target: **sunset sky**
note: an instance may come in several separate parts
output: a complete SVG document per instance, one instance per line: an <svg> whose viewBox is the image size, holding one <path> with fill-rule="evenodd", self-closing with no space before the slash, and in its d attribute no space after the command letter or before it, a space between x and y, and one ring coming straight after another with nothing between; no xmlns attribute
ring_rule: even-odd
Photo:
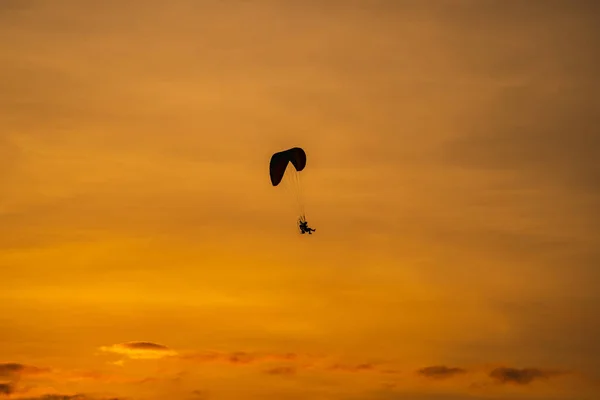
<svg viewBox="0 0 600 400"><path fill-rule="evenodd" d="M0 0L0 399L40 400L595 400L600 398L600 326L600 1L579 0L269 0L186 0ZM269 184L268 165L271 154L297 145L304 148L309 159L301 177L307 220L317 233L298 235L294 199L283 187Z"/></svg>

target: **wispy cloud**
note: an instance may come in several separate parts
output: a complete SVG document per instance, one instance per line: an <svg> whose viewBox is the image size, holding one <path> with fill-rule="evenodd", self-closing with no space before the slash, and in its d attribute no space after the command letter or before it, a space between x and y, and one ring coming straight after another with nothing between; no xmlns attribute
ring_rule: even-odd
<svg viewBox="0 0 600 400"><path fill-rule="evenodd" d="M369 362L355 363L346 363L337 361L323 355L300 354L295 352L273 353L267 353L243 351L227 352L213 352L192 352L185 354L180 354L179 357L183 360L201 363L221 363L238 366L275 363L279 364L283 363L285 366L277 366L266 370L265 372L272 375L297 373L301 370L319 370L334 373L363 373L386 374L396 374L399 372L394 368L386 365Z"/></svg>
<svg viewBox="0 0 600 400"><path fill-rule="evenodd" d="M47 372L49 371L49 369L32 366L19 363L0 363L0 378L13 378L25 375L37 374Z"/></svg>
<svg viewBox="0 0 600 400"><path fill-rule="evenodd" d="M147 377L131 376L94 370L78 369L69 369L28 365L14 362L0 363L0 397L17 398L21 400L112 400L117 398L84 394L57 394L59 389L76 385L135 384L142 384L152 379Z"/></svg>
<svg viewBox="0 0 600 400"><path fill-rule="evenodd" d="M264 372L269 375L284 376L288 376L296 374L297 369L295 367L287 366L280 366L278 367L270 368L265 370Z"/></svg>
<svg viewBox="0 0 600 400"><path fill-rule="evenodd" d="M372 362L352 363L337 361L328 356L320 355L301 354L296 352L212 351L177 351L165 345L149 342L128 342L102 347L102 351L123 355L133 359L157 359L168 358L196 364L205 364L215 363L240 367L264 364L268 366L261 371L267 375L280 376L289 376L297 374L303 371L319 371L333 373L355 373L381 375L398 375L402 370L392 363L376 363ZM536 380L546 379L563 373L539 368L529 368L521 369L509 367L497 367L492 370L482 367L473 370L486 371L487 376L498 383L526 385ZM416 374L427 379L438 380L449 379L469 373L468 369L456 366L432 365L415 370ZM99 380L108 378L101 374L88 373L78 375L82 380L86 377Z"/></svg>
<svg viewBox="0 0 600 400"><path fill-rule="evenodd" d="M294 353L267 353L240 351L230 352L224 352L210 351L208 352L192 352L185 354L181 354L180 358L184 360L192 361L201 363L206 362L218 362L237 365L273 362L291 362L313 357L308 356L304 356Z"/></svg>
<svg viewBox="0 0 600 400"><path fill-rule="evenodd" d="M396 374L400 372L388 366L378 364L369 362L364 363L353 364L343 363L335 363L331 365L326 369L333 371L351 373L371 373L392 374Z"/></svg>
<svg viewBox="0 0 600 400"><path fill-rule="evenodd" d="M503 384L527 385L537 380L545 380L557 376L562 375L566 372L545 370L534 368L524 368L522 369L506 367L499 367L492 370L489 374L490 377L497 382Z"/></svg>
<svg viewBox="0 0 600 400"><path fill-rule="evenodd" d="M33 397L20 398L20 400L123 400L122 398L116 397L98 397L90 395L84 394L76 394L72 395L60 394L47 394L44 395Z"/></svg>
<svg viewBox="0 0 600 400"><path fill-rule="evenodd" d="M178 353L172 350L166 346L150 342L128 342L126 343L116 344L109 346L103 346L99 349L104 352L123 355L131 359L158 359L171 356L176 356Z"/></svg>
<svg viewBox="0 0 600 400"><path fill-rule="evenodd" d="M339 364L335 364L330 367L331 370L350 372L371 371L375 369L375 368L374 364L368 363L365 363L356 365Z"/></svg>
<svg viewBox="0 0 600 400"><path fill-rule="evenodd" d="M451 367L440 365L436 366L431 366L419 369L417 372L418 375L428 378L435 379L441 379L450 378L460 374L463 374L467 372L465 369L456 367Z"/></svg>

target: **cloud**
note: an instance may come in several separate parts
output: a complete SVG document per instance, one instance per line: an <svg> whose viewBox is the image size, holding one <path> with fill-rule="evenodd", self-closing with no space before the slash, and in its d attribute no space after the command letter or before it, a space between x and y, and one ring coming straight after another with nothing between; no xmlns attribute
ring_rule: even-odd
<svg viewBox="0 0 600 400"><path fill-rule="evenodd" d="M64 382L93 381L107 383L143 383L148 381L152 378L136 378L128 377L117 374L112 374L91 370L73 370L61 371L57 370L52 375L53 380Z"/></svg>
<svg viewBox="0 0 600 400"><path fill-rule="evenodd" d="M199 362L220 362L237 365L244 364L264 363L269 362L288 362L300 360L301 356L294 353L263 353L239 351L235 352L215 352L193 353L182 355L181 358L185 360L189 360Z"/></svg>
<svg viewBox="0 0 600 400"><path fill-rule="evenodd" d="M24 379L31 375L35 375L50 371L50 369L37 367L13 362L8 362L4 363L0 363L0 380L5 381L0 383L0 396L10 396L17 392L17 386Z"/></svg>
<svg viewBox="0 0 600 400"><path fill-rule="evenodd" d="M89 395L83 394L66 395L62 394L48 394L34 397L22 398L19 400L124 400L123 398L115 397L97 397Z"/></svg>
<svg viewBox="0 0 600 400"><path fill-rule="evenodd" d="M441 379L450 378L456 375L468 372L464 369L456 367L450 367L440 365L436 366L431 366L423 368L418 370L416 373L427 378L436 379Z"/></svg>
<svg viewBox="0 0 600 400"><path fill-rule="evenodd" d="M10 383L0 383L0 396L7 396L13 393L14 392L14 388L12 384Z"/></svg>
<svg viewBox="0 0 600 400"><path fill-rule="evenodd" d="M269 375L286 376L294 375L297 371L298 370L294 367L286 366L279 366L281 367L276 367L265 370L265 373Z"/></svg>
<svg viewBox="0 0 600 400"><path fill-rule="evenodd" d="M150 342L130 342L100 347L101 351L124 355L130 358L139 359L157 359L167 357L173 357L183 361L202 364L207 363L221 363L236 366L246 366L259 364L280 363L293 363L295 366L276 367L266 370L266 373L276 374L290 372L292 368L296 370L300 368L356 373L363 372L369 372L391 374L398 373L394 369L384 368L372 363L365 363L349 364L328 362L324 356L309 355L290 352L277 353L273 352L235 351L228 352L224 351L209 351L201 352L197 351L181 352L176 351L166 346Z"/></svg>
<svg viewBox="0 0 600 400"><path fill-rule="evenodd" d="M276 364L263 369L263 373L270 375L291 375L303 371L321 371L327 373L361 373L387 375L391 375L400 373L393 366L368 362L349 363L337 362L329 357L322 355L301 354L292 352L274 353L267 353L244 351L225 352L215 351L207 352L193 352L180 354L178 359L195 363L220 363L235 366L247 366L269 364Z"/></svg>
<svg viewBox="0 0 600 400"><path fill-rule="evenodd" d="M265 371L267 373L272 375L290 373L293 369L295 373L300 369L318 369L331 372L360 373L391 374L396 374L399 372L394 369L373 363L367 362L351 364L327 361L325 356L305 355L291 352L285 353L262 353L254 352L239 351L235 352L216 352L192 353L179 355L181 359L202 363L214 362L240 366L245 365L276 363L288 363L295 364L292 366L274 367Z"/></svg>
<svg viewBox="0 0 600 400"><path fill-rule="evenodd" d="M500 367L492 370L488 375L497 382L503 384L509 384L526 385L531 383L536 380L547 379L551 378L551 377L563 374L563 373L556 371L546 371L535 368L527 368L521 369L506 367Z"/></svg>
<svg viewBox="0 0 600 400"><path fill-rule="evenodd" d="M193 399L196 400L205 400L209 398L209 395L207 391L201 390L193 390L191 394Z"/></svg>
<svg viewBox="0 0 600 400"><path fill-rule="evenodd" d="M36 367L18 363L0 363L0 378L13 378L18 377L22 375L36 374L48 371L49 370Z"/></svg>
<svg viewBox="0 0 600 400"><path fill-rule="evenodd" d="M150 342L131 342L121 345L129 349L144 350L163 351L168 350L168 347L158 344Z"/></svg>
<svg viewBox="0 0 600 400"><path fill-rule="evenodd" d="M200 364L219 363L234 366L248 366L266 364L262 371L265 375L278 376L291 376L305 370L318 370L326 372L363 373L378 375L395 375L401 373L395 366L372 362L352 363L336 362L328 357L286 352L220 351L176 351L164 345L151 342L128 342L100 348L102 351L124 355L132 359L159 359L167 357L175 360ZM482 372L497 382L504 384L512 383L521 385L530 384L533 380L544 379L559 374L559 372L537 369L520 369L505 367L497 367L491 371L487 368L483 368ZM416 370L416 374L427 379L439 380L452 378L470 372L460 367L441 365L432 365ZM81 379L89 378L99 380L108 378L93 373L75 374ZM13 365L12 369L19 369ZM112 380L119 380L115 376Z"/></svg>
<svg viewBox="0 0 600 400"><path fill-rule="evenodd" d="M91 398L84 395L70 395L52 394L48 394L46 395L38 396L38 397L22 399L25 400L91 400Z"/></svg>
<svg viewBox="0 0 600 400"><path fill-rule="evenodd" d="M4 364L0 364L0 376L4 377L7 376L20 373L25 367L24 365L16 363L2 363Z"/></svg>
<svg viewBox="0 0 600 400"><path fill-rule="evenodd" d="M150 342L128 342L126 343L117 344L110 346L103 346L99 349L104 352L113 353L123 355L131 359L158 359L177 355L178 353L172 350L166 346Z"/></svg>
<svg viewBox="0 0 600 400"><path fill-rule="evenodd" d="M74 382L88 381L105 384L110 383L143 383L146 378L121 376L116 374L109 374L92 370L65 370L57 368L41 367L12 362L0 363L0 398L13 398L18 395L18 400L123 400L119 398L102 396L95 396L88 394L55 394L56 385L60 386Z"/></svg>
<svg viewBox="0 0 600 400"><path fill-rule="evenodd" d="M345 364L336 364L332 365L329 369L334 371L353 372L358 372L373 371L377 368L374 364L370 363L363 363L355 365Z"/></svg>

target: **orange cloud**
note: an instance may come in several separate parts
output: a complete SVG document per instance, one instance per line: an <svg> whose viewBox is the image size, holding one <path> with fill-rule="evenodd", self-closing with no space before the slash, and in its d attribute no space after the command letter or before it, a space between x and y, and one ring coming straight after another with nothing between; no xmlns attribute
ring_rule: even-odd
<svg viewBox="0 0 600 400"><path fill-rule="evenodd" d="M123 355L131 359L158 359L177 355L178 353L172 350L166 346L150 342L129 342L125 343L117 344L109 346L101 346L100 351Z"/></svg>
<svg viewBox="0 0 600 400"><path fill-rule="evenodd" d="M29 400L114 400L111 398L90 396L89 394L55 394L56 385L85 381L107 383L143 383L149 378L129 377L113 374L108 374L91 370L66 370L34 366L13 362L0 363L0 398L8 397L12 399Z"/></svg>

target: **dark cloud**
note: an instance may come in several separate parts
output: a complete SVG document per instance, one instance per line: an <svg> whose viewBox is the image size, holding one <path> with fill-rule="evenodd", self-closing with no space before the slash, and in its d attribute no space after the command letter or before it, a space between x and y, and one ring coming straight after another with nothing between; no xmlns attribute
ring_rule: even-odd
<svg viewBox="0 0 600 400"><path fill-rule="evenodd" d="M496 399L509 400L505 397L491 397L488 395L477 396L472 394L450 393L421 393L413 391L405 391L383 390L379 392L371 392L346 398L343 400L485 400ZM561 400L573 400L570 398L558 398ZM544 400L549 400L549 398L544 398Z"/></svg>
<svg viewBox="0 0 600 400"><path fill-rule="evenodd" d="M16 363L3 363L1 364L0 365L0 376L3 377L10 376L21 373L26 368L24 365Z"/></svg>
<svg viewBox="0 0 600 400"><path fill-rule="evenodd" d="M243 352L237 352L230 354L226 359L232 363L237 364L237 363L244 364L250 363L258 360L260 357L247 353Z"/></svg>
<svg viewBox="0 0 600 400"><path fill-rule="evenodd" d="M263 353L255 352L238 351L234 352L215 352L193 353L183 354L179 355L179 359L197 363L223 363L238 366L244 366L274 363L284 363L288 366L276 367L264 370L265 373L272 375L288 375L299 370L317 369L331 372L354 373L366 373L390 375L398 374L398 371L389 365L366 362L356 364L335 362L328 362L319 356L300 354L291 352L285 353Z"/></svg>
<svg viewBox="0 0 600 400"><path fill-rule="evenodd" d="M294 375L297 371L295 367L285 366L279 366L281 367L276 367L265 370L265 373L269 375L273 375L286 376Z"/></svg>
<svg viewBox="0 0 600 400"><path fill-rule="evenodd" d="M52 387L55 383L63 384L75 381L78 382L88 380L106 383L140 383L141 379L106 374L94 371L78 370L63 370L51 368L45 368L13 362L0 363L0 397L7 396L11 398L17 393L21 396L26 396L31 393L31 389L39 390L48 387ZM120 398L100 397L87 394L46 394L32 397L19 397L20 400L123 400Z"/></svg>
<svg viewBox="0 0 600 400"><path fill-rule="evenodd" d="M0 383L0 396L7 396L13 393L14 392L14 388L12 384L8 383Z"/></svg>
<svg viewBox="0 0 600 400"><path fill-rule="evenodd" d="M181 359L202 362L222 362L239 365L268 362L278 362L282 361L286 362L298 360L300 356L294 353L259 353L238 351L229 353L223 352L215 352L197 353L182 355Z"/></svg>
<svg viewBox="0 0 600 400"><path fill-rule="evenodd" d="M40 396L19 399L21 400L124 400L123 398L117 397L99 397L83 394L68 395L56 394L48 394Z"/></svg>
<svg viewBox="0 0 600 400"><path fill-rule="evenodd" d="M36 367L18 363L0 363L0 378L11 378L23 375L24 374L33 374L40 373L46 371L46 369Z"/></svg>
<svg viewBox="0 0 600 400"><path fill-rule="evenodd" d="M35 397L24 398L21 400L91 400L91 398L84 395L78 395L80 394L72 395L49 394L44 395Z"/></svg>
<svg viewBox="0 0 600 400"><path fill-rule="evenodd" d="M562 373L555 371L546 371L535 368L527 368L521 369L506 367L500 367L492 370L489 374L490 377L496 381L503 384L509 384L526 385L531 383L536 380L548 379L554 376L561 375Z"/></svg>
<svg viewBox="0 0 600 400"><path fill-rule="evenodd" d="M0 378L9 382L0 382L0 397L5 396L9 397L17 393L25 396L33 386L25 383L30 377L36 379L38 374L44 374L43 378L48 382L60 382L64 383L73 380L80 381L83 379L88 379L107 382L139 382L139 380L132 380L115 376L110 376L95 372L83 371L59 371L49 368L44 368L18 363L11 362L7 363L0 363ZM122 398L116 397L100 397L87 394L47 394L34 397L19 397L20 400L123 400Z"/></svg>
<svg viewBox="0 0 600 400"><path fill-rule="evenodd" d="M91 398L87 396L83 395L57 395L53 394L51 395L45 395L41 397L39 397L39 399L44 400L91 400Z"/></svg>
<svg viewBox="0 0 600 400"><path fill-rule="evenodd" d="M369 363L362 363L364 364L353 365L339 364L335 364L330 367L331 370L349 372L355 372L372 371L376 369L376 365Z"/></svg>
<svg viewBox="0 0 600 400"><path fill-rule="evenodd" d="M466 373L467 371L464 369L456 367L449 367L439 365L441 366L431 366L423 368L418 370L417 373L418 374L425 377L435 379L440 379L449 378L457 375Z"/></svg>
<svg viewBox="0 0 600 400"><path fill-rule="evenodd" d="M327 367L328 370L337 372L356 373L360 373L389 374L398 374L397 370L388 366L378 364L369 362L365 362L367 363L351 364L336 363Z"/></svg>
<svg viewBox="0 0 600 400"><path fill-rule="evenodd" d="M155 343L149 342L130 342L122 344L123 347L131 349L142 350L159 350L157 351L166 350L170 349L166 346Z"/></svg>

